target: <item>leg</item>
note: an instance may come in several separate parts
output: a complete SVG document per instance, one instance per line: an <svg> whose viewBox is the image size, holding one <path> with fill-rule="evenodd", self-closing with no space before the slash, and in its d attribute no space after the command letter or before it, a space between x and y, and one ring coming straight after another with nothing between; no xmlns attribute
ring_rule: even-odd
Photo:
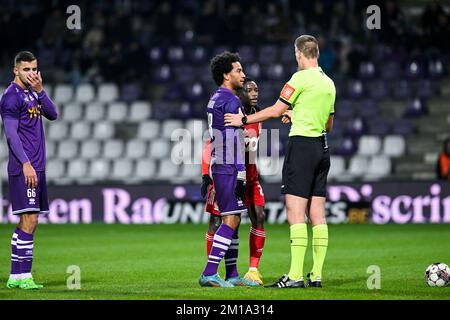
<svg viewBox="0 0 450 320"><path fill-rule="evenodd" d="M313 196L311 202L310 217L312 226L313 234L313 258L314 264L310 276L312 280L322 277L322 271L323 265L326 255L328 244L328 228L326 223L325 214L325 197L319 197Z"/></svg>
<svg viewBox="0 0 450 320"><path fill-rule="evenodd" d="M239 247L239 241L238 232L241 219L239 215L233 215L229 216L223 217L224 224L225 224L234 230L230 245L224 256L225 261L226 273L226 279L235 278L239 276L237 268L238 253Z"/></svg>
<svg viewBox="0 0 450 320"><path fill-rule="evenodd" d="M265 219L264 208L265 207L252 204L248 208L249 212L249 216L251 220L252 224L250 229L249 244L250 249L249 270L245 275L244 278L248 280L254 281L263 286L263 280L261 275L258 269L260 260L263 252L265 241L265 234L264 223Z"/></svg>
<svg viewBox="0 0 450 320"><path fill-rule="evenodd" d="M32 268L33 255L34 247L34 233L37 227L38 221L38 213L31 213L27 214L21 214L20 221L18 227L18 231L17 250L19 258L21 265L21 272L24 279L28 278L32 278L31 272Z"/></svg>
<svg viewBox="0 0 450 320"><path fill-rule="evenodd" d="M211 213L210 216L207 233L206 233L205 237L206 243L206 250L207 258L209 255L212 247L214 234L215 234L221 223L221 217Z"/></svg>
<svg viewBox="0 0 450 320"><path fill-rule="evenodd" d="M251 225L249 241L250 249L250 262L249 264L250 270L257 270L259 265L260 259L262 255L263 250L265 241L265 234L264 223L265 219L264 206L251 205L247 208L249 208L249 215L252 225Z"/></svg>
<svg viewBox="0 0 450 320"><path fill-rule="evenodd" d="M15 285L11 286L8 279L7 287L19 286L24 289L34 289L43 287L34 283L31 273L32 267L34 243L34 233L37 227L38 221L38 216L41 210L41 198L42 184L46 181L40 181L41 173L37 173L39 183L37 188L30 188L25 185L23 174L9 177L10 200L12 205L13 214L20 214L20 221L13 235L11 243L11 262L12 266L10 280L16 281Z"/></svg>
<svg viewBox="0 0 450 320"><path fill-rule="evenodd" d="M39 213L37 212L33 212L35 213L25 213L20 216L20 220L18 226L18 228L25 232L29 234L34 234L38 224L38 217Z"/></svg>
<svg viewBox="0 0 450 320"><path fill-rule="evenodd" d="M286 193L286 203L287 217L290 228L291 250L291 266L288 275L290 280L300 280L303 276L303 268L304 258L308 242L307 229L305 222L305 217L308 201L308 199Z"/></svg>
<svg viewBox="0 0 450 320"><path fill-rule="evenodd" d="M205 208L205 212L210 214L210 218L207 232L205 236L206 244L206 248L207 258L209 255L212 247L214 234L215 234L221 223L221 217L216 200L216 194L215 190L214 185L210 185L208 191L207 195Z"/></svg>
<svg viewBox="0 0 450 320"><path fill-rule="evenodd" d="M321 287L322 270L328 246L328 228L325 216L325 208L327 177L330 166L330 157L327 151L322 156L313 186L313 190L309 213L312 226L313 236L313 260L314 262L312 270L307 280L307 284L314 287Z"/></svg>

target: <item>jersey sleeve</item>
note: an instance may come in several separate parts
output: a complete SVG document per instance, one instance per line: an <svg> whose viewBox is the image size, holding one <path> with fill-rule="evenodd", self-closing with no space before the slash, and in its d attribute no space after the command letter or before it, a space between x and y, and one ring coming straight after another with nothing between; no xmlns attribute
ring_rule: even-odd
<svg viewBox="0 0 450 320"><path fill-rule="evenodd" d="M333 96L332 97L330 108L330 115L334 115L335 113L335 106L336 90L334 86Z"/></svg>
<svg viewBox="0 0 450 320"><path fill-rule="evenodd" d="M1 115L3 119L14 119L19 120L20 118L20 114L21 106L18 98L15 94L9 93L3 96L1 103Z"/></svg>
<svg viewBox="0 0 450 320"><path fill-rule="evenodd" d="M206 143L202 153L202 175L209 175L210 173L211 151L212 153L212 141L210 140L209 139Z"/></svg>
<svg viewBox="0 0 450 320"><path fill-rule="evenodd" d="M43 90L38 94L38 98L41 105L41 107L43 111L43 115L49 120L56 120L57 116L57 111L56 106L54 103L48 96L44 90Z"/></svg>
<svg viewBox="0 0 450 320"><path fill-rule="evenodd" d="M284 86L281 91L279 98L280 102L281 101L290 107L292 107L295 103L298 97L302 90L302 85L300 77L298 74L294 74L291 78Z"/></svg>
<svg viewBox="0 0 450 320"><path fill-rule="evenodd" d="M240 101L237 97L233 97L235 98L229 100L224 106L224 113L232 113L236 114L240 112L240 110L242 114L242 106Z"/></svg>

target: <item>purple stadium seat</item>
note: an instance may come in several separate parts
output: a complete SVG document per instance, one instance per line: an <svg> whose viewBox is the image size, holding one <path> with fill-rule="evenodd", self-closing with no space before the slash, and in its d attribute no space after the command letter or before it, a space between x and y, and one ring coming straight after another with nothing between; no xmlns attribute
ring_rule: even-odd
<svg viewBox="0 0 450 320"><path fill-rule="evenodd" d="M267 106L273 104L278 98L280 93L278 88L273 86L270 82L259 82L259 105L262 106Z"/></svg>
<svg viewBox="0 0 450 320"><path fill-rule="evenodd" d="M150 49L149 54L150 61L155 64L161 63L163 61L164 55L163 49L160 47L154 47Z"/></svg>
<svg viewBox="0 0 450 320"><path fill-rule="evenodd" d="M359 78L366 80L369 79L373 79L375 76L375 68L374 64L370 61L369 62L365 62L360 64L359 71Z"/></svg>
<svg viewBox="0 0 450 320"><path fill-rule="evenodd" d="M262 72L261 67L259 63L254 62L246 67L245 71L246 75L254 79L256 79L261 80L262 76Z"/></svg>
<svg viewBox="0 0 450 320"><path fill-rule="evenodd" d="M401 70L399 64L395 62L391 61L389 62L387 62L385 66L382 68L381 69L381 75L382 79L387 80L394 80L399 78L401 74Z"/></svg>
<svg viewBox="0 0 450 320"><path fill-rule="evenodd" d="M140 82L131 82L123 85L121 88L120 98L122 101L129 102L135 101L140 99L142 87Z"/></svg>
<svg viewBox="0 0 450 320"><path fill-rule="evenodd" d="M197 81L187 85L185 95L189 102L195 102L203 98L205 95L204 85L200 82Z"/></svg>
<svg viewBox="0 0 450 320"><path fill-rule="evenodd" d="M343 99L336 101L335 108L336 113L335 116L337 119L346 120L352 118L355 114L355 109L353 108L353 104L351 100Z"/></svg>
<svg viewBox="0 0 450 320"><path fill-rule="evenodd" d="M347 134L352 137L356 138L360 136L366 132L366 126L365 122L362 118L358 117L353 119L352 119L347 123L346 134Z"/></svg>
<svg viewBox="0 0 450 320"><path fill-rule="evenodd" d="M175 64L180 63L184 61L184 49L180 46L176 46L174 47L170 47L168 50L167 54L168 60L171 64Z"/></svg>
<svg viewBox="0 0 450 320"><path fill-rule="evenodd" d="M280 61L284 63L295 63L294 49L293 46L289 45L282 48L280 54Z"/></svg>
<svg viewBox="0 0 450 320"><path fill-rule="evenodd" d="M362 81L358 80L350 80L347 86L347 96L353 99L357 99L363 96L364 92L364 89Z"/></svg>
<svg viewBox="0 0 450 320"><path fill-rule="evenodd" d="M398 135L402 135L404 136L409 135L415 132L416 131L414 125L410 119L402 119L404 118L396 120L396 121L393 127L392 133Z"/></svg>
<svg viewBox="0 0 450 320"><path fill-rule="evenodd" d="M172 112L173 109L171 104L163 100L161 101L156 101L153 103L152 118L158 120L163 120L168 119L173 117Z"/></svg>
<svg viewBox="0 0 450 320"><path fill-rule="evenodd" d="M181 86L177 84L174 84L167 87L165 92L163 95L163 99L164 99L168 101L173 101L181 99L183 97L183 93L182 86Z"/></svg>
<svg viewBox="0 0 450 320"><path fill-rule="evenodd" d="M372 99L376 99L378 100L386 98L390 97L389 96L389 91L385 81L383 80L375 80L370 84L369 89L369 95Z"/></svg>
<svg viewBox="0 0 450 320"><path fill-rule="evenodd" d="M191 103L184 101L176 108L174 112L174 116L179 119L183 119L184 120L192 118L193 114L192 107Z"/></svg>
<svg viewBox="0 0 450 320"><path fill-rule="evenodd" d="M209 63L207 64L205 64L201 65L196 68L197 70L198 78L197 80L201 81L204 83L213 83L213 80L211 74Z"/></svg>
<svg viewBox="0 0 450 320"><path fill-rule="evenodd" d="M172 77L172 71L170 66L166 64L159 66L154 70L152 77L155 82L160 83L164 83L170 81Z"/></svg>
<svg viewBox="0 0 450 320"><path fill-rule="evenodd" d="M445 73L444 64L440 59L431 60L428 66L428 72L429 76L435 79L441 78Z"/></svg>
<svg viewBox="0 0 450 320"><path fill-rule="evenodd" d="M393 97L397 99L405 99L411 97L412 93L412 89L409 81L405 80L400 80L396 82L395 82L393 90Z"/></svg>
<svg viewBox="0 0 450 320"><path fill-rule="evenodd" d="M339 141L339 144L333 147L333 145L330 146L331 149L334 150L333 154L338 155L345 156L349 156L353 155L356 151L357 145L354 140L350 137L346 137Z"/></svg>
<svg viewBox="0 0 450 320"><path fill-rule="evenodd" d="M231 48L227 46L217 46L219 47L214 47L211 56L212 57L225 51L231 51Z"/></svg>
<svg viewBox="0 0 450 320"><path fill-rule="evenodd" d="M431 97L437 94L438 92L436 84L431 80L427 79L422 79L424 80L420 80L417 84L417 88L416 93L419 98L426 99Z"/></svg>
<svg viewBox="0 0 450 320"><path fill-rule="evenodd" d="M375 117L379 112L379 108L378 103L377 103L373 100L367 99L369 100L364 100L357 104L359 111L359 115L366 119Z"/></svg>
<svg viewBox="0 0 450 320"><path fill-rule="evenodd" d="M367 132L371 135L375 135L382 136L386 135L390 133L391 126L389 120L381 117L376 118L372 119L369 122L369 132Z"/></svg>
<svg viewBox="0 0 450 320"><path fill-rule="evenodd" d="M407 103L404 113L404 117L411 118L419 117L428 113L427 107L425 102L422 99L416 98Z"/></svg>
<svg viewBox="0 0 450 320"><path fill-rule="evenodd" d="M285 71L282 64L276 63L274 64L270 64L266 67L264 71L265 75L268 80L273 80L277 81L282 80L285 78Z"/></svg>
<svg viewBox="0 0 450 320"><path fill-rule="evenodd" d="M331 133L329 133L333 136L341 136L344 134L345 128L345 121L341 121L340 119L335 118L335 120L333 124L333 128Z"/></svg>
<svg viewBox="0 0 450 320"><path fill-rule="evenodd" d="M271 64L277 61L278 61L278 53L277 46L273 45L265 45L261 47L260 48L258 61L262 64Z"/></svg>
<svg viewBox="0 0 450 320"><path fill-rule="evenodd" d="M175 68L174 67L175 73L175 78L177 82L184 85L188 85L195 81L196 79L195 69L190 65L182 64Z"/></svg>
<svg viewBox="0 0 450 320"><path fill-rule="evenodd" d="M206 63L209 59L208 52L205 47L201 46L191 47L187 52L187 56L190 62L196 64Z"/></svg>
<svg viewBox="0 0 450 320"><path fill-rule="evenodd" d="M408 79L413 80L422 77L424 72L422 64L418 61L416 60L412 60L414 61L409 62L406 67L405 75Z"/></svg>
<svg viewBox="0 0 450 320"><path fill-rule="evenodd" d="M240 56L243 63L249 63L255 60L255 54L254 49L252 46L244 45L243 46L239 46L237 49L237 51Z"/></svg>

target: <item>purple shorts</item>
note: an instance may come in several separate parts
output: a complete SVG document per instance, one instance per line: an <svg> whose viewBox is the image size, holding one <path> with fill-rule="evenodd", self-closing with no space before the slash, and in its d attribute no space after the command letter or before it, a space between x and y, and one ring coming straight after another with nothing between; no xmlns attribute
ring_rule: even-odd
<svg viewBox="0 0 450 320"><path fill-rule="evenodd" d="M12 214L32 213L35 212L43 214L49 212L49 207L47 194L46 179L45 172L41 172L36 172L38 183L37 188L30 188L25 185L25 179L23 173L16 175L9 175L9 190L10 200L12 207Z"/></svg>
<svg viewBox="0 0 450 320"><path fill-rule="evenodd" d="M242 213L246 213L247 209L245 205L242 200L238 200L234 194L235 190L236 183L237 173L233 175L225 174L214 174L213 172L213 177L216 194L215 198L221 214L221 216L241 214Z"/></svg>

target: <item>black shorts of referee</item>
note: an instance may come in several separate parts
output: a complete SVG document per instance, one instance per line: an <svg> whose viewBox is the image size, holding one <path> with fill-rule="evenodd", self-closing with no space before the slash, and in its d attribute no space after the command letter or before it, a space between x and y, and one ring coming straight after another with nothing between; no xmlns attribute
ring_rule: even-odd
<svg viewBox="0 0 450 320"><path fill-rule="evenodd" d="M326 197L327 176L330 168L330 156L328 148L324 148L324 144L323 137L290 136L288 142L283 167L281 193L293 195L309 199L313 196L322 197Z"/></svg>

